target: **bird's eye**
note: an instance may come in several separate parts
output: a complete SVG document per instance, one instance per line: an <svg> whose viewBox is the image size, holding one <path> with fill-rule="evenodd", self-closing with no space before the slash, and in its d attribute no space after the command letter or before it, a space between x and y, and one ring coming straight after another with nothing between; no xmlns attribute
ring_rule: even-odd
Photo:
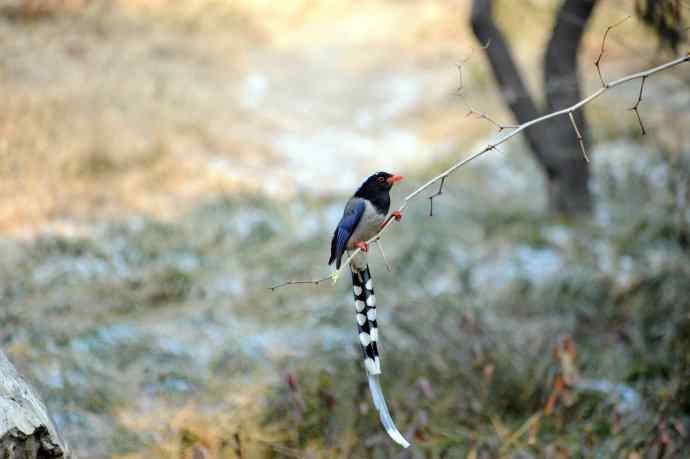
<svg viewBox="0 0 690 459"><path fill-rule="evenodd" d="M383 177L378 177L377 181L381 183L383 183L385 180L385 178Z"/></svg>

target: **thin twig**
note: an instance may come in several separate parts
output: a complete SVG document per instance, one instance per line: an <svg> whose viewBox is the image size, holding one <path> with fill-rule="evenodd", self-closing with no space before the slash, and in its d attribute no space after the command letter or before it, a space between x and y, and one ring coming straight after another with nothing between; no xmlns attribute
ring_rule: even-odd
<svg viewBox="0 0 690 459"><path fill-rule="evenodd" d="M386 268L389 272L393 270L391 266L388 262L380 240L379 240L375 242L380 252Z"/></svg>
<svg viewBox="0 0 690 459"><path fill-rule="evenodd" d="M458 88L456 89L456 93L460 96L463 92L464 87L464 83L462 67L469 59L469 57L465 59L457 66L457 67L459 75L458 80L459 78Z"/></svg>
<svg viewBox="0 0 690 459"><path fill-rule="evenodd" d="M462 68L462 66L466 63L472 58L474 53L477 49L472 49L467 57L461 60L457 67L459 72L459 86L457 90L458 93L462 93L464 86ZM489 39L486 44L480 46L480 49L485 50L490 46L491 40Z"/></svg>
<svg viewBox="0 0 690 459"><path fill-rule="evenodd" d="M471 55L462 60L460 64L457 66L459 74L459 84L456 93L460 97L462 102L468 107L468 111L464 117L474 116L478 119L483 119L491 123L497 128L499 133L506 129L516 129L518 125L507 125L499 123L490 117L484 112L475 109L466 99L464 95L464 87L463 68L464 64L470 60L473 54L469 54ZM489 45L490 41L487 41L486 45L482 46L482 49L486 49Z"/></svg>
<svg viewBox="0 0 690 459"><path fill-rule="evenodd" d="M445 183L446 178L445 176L441 178L441 180L440 185L438 191L432 195L428 197L430 203L430 207L429 216L433 218L433 201L435 197L441 196L443 192L443 188Z"/></svg>
<svg viewBox="0 0 690 459"><path fill-rule="evenodd" d="M494 143L487 146L481 150L459 161L422 185L404 198L403 204L397 210L402 213L413 200L430 187L440 181L444 181L452 174L489 151L498 149L497 147L528 128L552 118L569 114L588 104L613 88L638 79L647 78L652 75L690 61L690 52L683 56L647 70L622 77L607 84L585 98L569 107L543 115L522 124L513 130L500 136ZM327 277L316 281L308 281L286 282L271 289L274 289L285 285L302 284L317 284L331 278L336 284L341 271L362 249L357 249L350 253L348 257L337 270ZM392 220L390 217L382 226L378 233L368 240L368 244L378 241L389 227Z"/></svg>
<svg viewBox="0 0 690 459"><path fill-rule="evenodd" d="M604 88L608 87L608 83L606 83L602 75L600 67L600 63L605 51L605 45L608 34L612 29L618 26L632 17L627 15L626 17L614 24L608 26L605 32L602 40L600 52L595 62L595 66L602 85Z"/></svg>
<svg viewBox="0 0 690 459"><path fill-rule="evenodd" d="M630 108L630 110L634 111L637 117L641 130L642 135L646 135L646 131L643 124L638 108L642 100L644 86L647 76L642 77L638 97L633 107Z"/></svg>
<svg viewBox="0 0 690 459"><path fill-rule="evenodd" d="M287 281L270 287L270 290L274 291L275 290L282 287L292 285L318 285L323 282L333 279L333 274L328 276L320 279L312 280L303 280Z"/></svg>
<svg viewBox="0 0 690 459"><path fill-rule="evenodd" d="M577 139L583 155L585 161L589 163L589 158L587 154L583 140L583 138L578 128L572 112L569 112L568 114L571 122L576 134Z"/></svg>
<svg viewBox="0 0 690 459"><path fill-rule="evenodd" d="M519 125L507 125L501 124L497 122L490 117L485 113L477 110L472 107L469 103L465 101L465 103L469 108L468 112L466 113L465 118L474 115L478 119L483 119L491 123L497 128L499 133L506 129L516 129Z"/></svg>

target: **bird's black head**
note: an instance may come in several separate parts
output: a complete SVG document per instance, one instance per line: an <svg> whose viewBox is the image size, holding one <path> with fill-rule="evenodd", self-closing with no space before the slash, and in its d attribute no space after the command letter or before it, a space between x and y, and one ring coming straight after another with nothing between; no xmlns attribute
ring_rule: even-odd
<svg viewBox="0 0 690 459"><path fill-rule="evenodd" d="M395 183L403 179L403 176L390 174L386 172L379 172L370 176L360 187L357 191L354 196L374 201L378 200L385 196L387 197L391 189Z"/></svg>

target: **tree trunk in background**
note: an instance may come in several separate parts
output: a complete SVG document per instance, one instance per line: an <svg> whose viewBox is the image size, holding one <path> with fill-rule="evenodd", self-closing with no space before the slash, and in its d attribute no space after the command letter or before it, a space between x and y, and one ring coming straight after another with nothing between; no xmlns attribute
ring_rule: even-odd
<svg viewBox="0 0 690 459"><path fill-rule="evenodd" d="M0 458L19 459L37 459L60 458L68 459L72 457L69 449L58 433L48 415L45 406L25 380L21 377L0 349Z"/></svg>
<svg viewBox="0 0 690 459"><path fill-rule="evenodd" d="M524 123L543 114L567 107L579 101L581 96L577 74L577 53L583 33L597 0L565 0L557 14L555 24L544 57L544 93L545 107L541 111L530 95L514 60L508 43L493 21L493 0L473 0L471 23L474 34L482 44L489 43L486 53L503 97L519 123ZM526 141L547 178L547 191L550 210L559 214L572 215L589 213L591 209L591 197L588 188L590 170L582 155L575 133L568 117L561 116L525 130ZM574 115L586 147L590 144L588 127L582 111L576 111Z"/></svg>

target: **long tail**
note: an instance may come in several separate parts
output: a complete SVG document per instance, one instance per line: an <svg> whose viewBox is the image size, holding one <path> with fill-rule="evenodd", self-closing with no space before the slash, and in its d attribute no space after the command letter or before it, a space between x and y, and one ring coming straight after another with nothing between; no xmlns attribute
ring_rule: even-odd
<svg viewBox="0 0 690 459"><path fill-rule="evenodd" d="M352 273L353 290L355 302L356 316L359 338L363 353L365 367L374 404L379 413L382 424L391 438L406 449L410 445L396 427L391 417L380 385L379 376L381 372L380 360L377 346L378 338L378 333L376 311L376 300L368 264L361 269L357 269L352 265Z"/></svg>

